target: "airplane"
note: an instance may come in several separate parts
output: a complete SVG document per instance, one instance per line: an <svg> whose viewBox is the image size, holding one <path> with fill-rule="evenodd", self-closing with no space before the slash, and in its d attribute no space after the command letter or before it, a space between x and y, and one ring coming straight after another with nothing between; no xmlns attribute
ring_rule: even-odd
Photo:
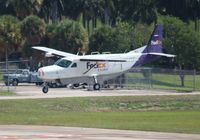
<svg viewBox="0 0 200 140"><path fill-rule="evenodd" d="M42 67L38 71L39 78L43 79L45 83L42 89L43 93L48 93L48 87L47 82L52 81L56 81L65 85L69 84L78 83L87 83L88 85L92 85L93 90L100 90L101 86L105 80L108 80L118 76L134 67L137 67L156 60L162 56L167 57L175 57L175 55L163 53L162 51L163 29L163 25L156 25L146 46L144 46L126 53L111 54L107 54L85 55L81 56L68 53L45 47L38 46L34 46L31 48L45 52L47 56L57 56L64 57L56 61L54 65Z"/></svg>

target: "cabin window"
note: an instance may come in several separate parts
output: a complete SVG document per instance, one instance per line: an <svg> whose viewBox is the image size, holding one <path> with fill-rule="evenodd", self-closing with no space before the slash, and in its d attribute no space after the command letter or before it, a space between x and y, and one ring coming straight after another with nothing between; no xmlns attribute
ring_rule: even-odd
<svg viewBox="0 0 200 140"><path fill-rule="evenodd" d="M76 68L77 67L77 63L73 63L71 67L74 68Z"/></svg>
<svg viewBox="0 0 200 140"><path fill-rule="evenodd" d="M56 63L55 61L55 65L66 68L70 67L69 66L72 62L68 60L62 59L58 60Z"/></svg>

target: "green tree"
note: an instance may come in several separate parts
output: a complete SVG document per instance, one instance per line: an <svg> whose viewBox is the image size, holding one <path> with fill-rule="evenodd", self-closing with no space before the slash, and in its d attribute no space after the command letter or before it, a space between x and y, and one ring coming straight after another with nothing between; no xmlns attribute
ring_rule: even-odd
<svg viewBox="0 0 200 140"><path fill-rule="evenodd" d="M27 16L35 14L36 16L39 13L43 0L7 0L6 2L6 6L7 6L11 5L13 8L15 12L15 14L18 18L22 19L26 17Z"/></svg>
<svg viewBox="0 0 200 140"><path fill-rule="evenodd" d="M187 24L183 22L179 19L172 17L167 17L169 16L165 17L163 21L164 23L165 38L164 39L164 46L171 52L169 53L175 54L177 55L175 59L176 59L176 63L179 68L181 69L185 68L186 69L199 69L200 67L200 41L199 39L200 37L198 33L193 31Z"/></svg>
<svg viewBox="0 0 200 140"><path fill-rule="evenodd" d="M151 33L146 26L144 27L138 26L140 25L134 26L125 22L118 22L115 27L105 26L99 28L95 30L93 34L91 36L89 45L90 51L98 51L100 52L109 51L113 53L120 53L134 49L135 49L142 46L146 44L148 40Z"/></svg>
<svg viewBox="0 0 200 140"><path fill-rule="evenodd" d="M21 23L20 30L25 42L24 43L24 48L25 54L30 54L30 46L35 45L40 43L45 34L45 26L46 26L43 20L38 17L33 15L34 16L29 16L24 19Z"/></svg>
<svg viewBox="0 0 200 140"><path fill-rule="evenodd" d="M190 19L194 20L195 24L195 29L194 27L195 31L200 31L199 18L200 20L200 0L191 0L193 1L186 0L187 2L190 15Z"/></svg>
<svg viewBox="0 0 200 140"><path fill-rule="evenodd" d="M97 24L97 18L100 17L101 14L103 10L103 1L105 0L84 0L83 3L83 8L82 12L83 18L83 24L85 28L87 28L89 35L91 31L90 30L90 23L92 23L92 29L96 28Z"/></svg>
<svg viewBox="0 0 200 140"><path fill-rule="evenodd" d="M62 13L64 9L62 0L41 0L43 1L41 7L40 15L44 18L47 23L49 23L51 21L54 23L60 21L62 16Z"/></svg>
<svg viewBox="0 0 200 140"><path fill-rule="evenodd" d="M64 12L63 10L63 15L69 18L70 19L76 20L80 17L82 12L83 12L83 8L84 0L64 0L63 2Z"/></svg>
<svg viewBox="0 0 200 140"><path fill-rule="evenodd" d="M153 30L153 27L149 26L145 24L136 24L134 27L134 31L131 36L132 40L132 46L131 50L141 47L147 44L149 40L151 34Z"/></svg>
<svg viewBox="0 0 200 140"><path fill-rule="evenodd" d="M114 29L114 33L113 37L114 43L113 41L114 45L114 49L117 51L115 52L122 53L126 51L129 51L131 48L132 43L133 45L134 35L134 26L132 26L132 25L125 22L121 22L117 23L117 24Z"/></svg>
<svg viewBox="0 0 200 140"><path fill-rule="evenodd" d="M16 18L12 16L0 16L0 56L1 56L0 58L4 58L6 49L7 48L8 55L18 50L21 46L21 42L22 40L19 28L19 20Z"/></svg>
<svg viewBox="0 0 200 140"><path fill-rule="evenodd" d="M7 1L9 0L0 0L0 15L11 15L16 16L15 14L14 7L13 9L12 5L8 5Z"/></svg>
<svg viewBox="0 0 200 140"><path fill-rule="evenodd" d="M102 5L103 11L102 18L101 18L104 24L110 25L113 23L112 19L113 21L113 17L115 9L114 1L112 0L103 0Z"/></svg>
<svg viewBox="0 0 200 140"><path fill-rule="evenodd" d="M157 22L157 10L156 6L157 2L156 0L142 0L138 1L138 4L137 4L135 12L133 14L133 20L137 22L139 21L140 22L150 24L153 22L156 24Z"/></svg>
<svg viewBox="0 0 200 140"><path fill-rule="evenodd" d="M138 22L150 24L153 22L156 23L157 21L157 1L155 0L113 0L115 9L115 14L114 21L120 20L125 21Z"/></svg>
<svg viewBox="0 0 200 140"><path fill-rule="evenodd" d="M99 28L94 30L93 34L90 37L89 45L90 51L91 52L96 51L103 52L107 51L111 52L115 52L116 51L115 47L114 38L114 32L115 32L114 28L113 28L109 26L103 26Z"/></svg>
<svg viewBox="0 0 200 140"><path fill-rule="evenodd" d="M45 24L42 19L39 18L39 17L32 15L34 16L29 16L24 19L21 23L21 28L20 28L21 33L26 40L27 43L32 44L38 44L41 40L45 33Z"/></svg>
<svg viewBox="0 0 200 140"><path fill-rule="evenodd" d="M199 31L199 27L200 9L200 0L159 0L158 3L158 9L159 13L163 14L164 15L170 15L178 17L184 21L188 22L189 20L193 20L195 23L195 31Z"/></svg>
<svg viewBox="0 0 200 140"><path fill-rule="evenodd" d="M75 21L66 19L64 20L63 20L57 24L48 25L47 28L47 33L49 40L49 47L64 51L72 53L76 53L79 51L83 52L83 53L87 51L88 47L88 37L87 33L81 24Z"/></svg>

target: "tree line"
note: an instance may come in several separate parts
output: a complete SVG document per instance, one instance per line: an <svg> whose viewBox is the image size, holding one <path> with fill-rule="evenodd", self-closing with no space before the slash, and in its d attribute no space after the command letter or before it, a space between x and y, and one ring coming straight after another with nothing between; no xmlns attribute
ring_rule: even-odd
<svg viewBox="0 0 200 140"><path fill-rule="evenodd" d="M9 49L9 55L13 52L23 52L23 56L29 57L31 52L30 47L34 45L41 45L77 54L78 51L84 52L98 51L125 52L140 47L146 44L155 24L164 24L164 46L166 52L176 54L177 56L172 65L183 66L190 69L194 68L199 69L200 65L199 59L200 55L199 16L200 18L200 0L194 0L127 0L0 0L0 59L4 60L5 48ZM169 60L162 59L157 65L165 65Z"/></svg>

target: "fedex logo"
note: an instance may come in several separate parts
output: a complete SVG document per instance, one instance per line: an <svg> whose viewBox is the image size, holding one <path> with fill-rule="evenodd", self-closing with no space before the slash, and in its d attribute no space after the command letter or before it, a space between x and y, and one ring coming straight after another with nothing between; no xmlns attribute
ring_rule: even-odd
<svg viewBox="0 0 200 140"><path fill-rule="evenodd" d="M162 42L159 37L159 35L155 35L152 37L151 44L152 45L161 45L162 43Z"/></svg>
<svg viewBox="0 0 200 140"><path fill-rule="evenodd" d="M106 63L97 63L99 62L93 63L87 62L86 65L87 70L82 74L84 74L88 73L90 70L94 69L98 69L98 71L104 71L109 69L107 68L106 67Z"/></svg>
<svg viewBox="0 0 200 140"><path fill-rule="evenodd" d="M96 68L101 69L105 68L106 66L106 64L104 63L97 63L99 62L93 63L87 62L86 67L88 69L90 69L95 68L96 70Z"/></svg>

